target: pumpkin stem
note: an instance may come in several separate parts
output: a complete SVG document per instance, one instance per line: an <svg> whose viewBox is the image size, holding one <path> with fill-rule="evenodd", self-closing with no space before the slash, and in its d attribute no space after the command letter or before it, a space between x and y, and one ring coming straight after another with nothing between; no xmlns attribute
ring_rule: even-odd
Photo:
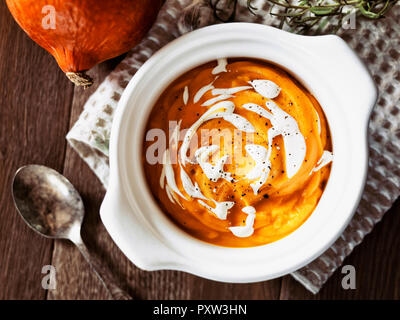
<svg viewBox="0 0 400 320"><path fill-rule="evenodd" d="M71 81L77 86L83 86L84 89L86 89L92 85L93 83L93 79L88 75L84 72L66 72L66 75L69 79Z"/></svg>

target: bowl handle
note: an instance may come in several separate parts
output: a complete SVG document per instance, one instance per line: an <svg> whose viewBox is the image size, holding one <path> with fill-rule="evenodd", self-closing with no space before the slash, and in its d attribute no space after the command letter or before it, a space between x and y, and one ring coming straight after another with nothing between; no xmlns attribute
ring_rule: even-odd
<svg viewBox="0 0 400 320"><path fill-rule="evenodd" d="M308 48L310 51L310 55L317 55L319 59L332 59L332 64L326 64L325 69L320 71L331 75L332 84L341 93L338 98L342 100L344 99L343 104L348 106L348 113L354 121L366 127L368 123L372 110L376 103L378 96L378 89L367 67L350 46L341 38L335 35L326 35L314 37L306 37L308 41Z"/></svg>
<svg viewBox="0 0 400 320"><path fill-rule="evenodd" d="M126 256L130 260L138 267L144 270L149 271L165 269L180 270L184 269L183 258L170 248L165 245L154 233L146 223L138 214L133 214L132 210L124 193L117 184L110 184L100 209L100 216L104 224L112 239Z"/></svg>

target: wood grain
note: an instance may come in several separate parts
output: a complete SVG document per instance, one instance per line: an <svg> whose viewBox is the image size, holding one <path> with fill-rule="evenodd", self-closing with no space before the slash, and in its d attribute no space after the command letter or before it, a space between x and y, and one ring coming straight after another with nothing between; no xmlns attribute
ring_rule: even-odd
<svg viewBox="0 0 400 320"><path fill-rule="evenodd" d="M10 191L13 175L17 168L28 163L44 164L58 170L62 170L65 152L65 135L68 129L70 109L73 95L73 89L50 56L29 39L14 22L3 1L0 1L0 122L0 201L1 205L0 234L0 299L43 299L47 293L41 287L41 270L43 265L49 264L51 259L52 241L42 238L27 227L15 211Z"/></svg>
<svg viewBox="0 0 400 320"><path fill-rule="evenodd" d="M14 210L10 190L13 173L19 166L30 163L45 164L63 173L77 188L84 200L86 211L82 234L90 250L101 258L114 274L123 289L139 299L354 299L400 299L400 239L397 235L400 228L400 199L385 216L383 220L344 263L355 265L357 273L357 290L343 290L341 286L342 275L338 269L318 295L312 295L290 276L254 284L227 284L206 280L183 272L169 271L145 272L131 264L112 241L101 222L98 213L105 191L96 177L74 151L66 144L65 135L78 117L87 98L121 58L97 66L90 73L95 79L96 85L87 91L73 87L58 68L52 57L36 45L23 33L12 19L3 1L0 5L0 206L0 299L108 299L107 294L77 249L71 243L60 241L54 242L42 238L27 227ZM41 267L47 264L55 265L57 272L57 288L46 293L41 287Z"/></svg>

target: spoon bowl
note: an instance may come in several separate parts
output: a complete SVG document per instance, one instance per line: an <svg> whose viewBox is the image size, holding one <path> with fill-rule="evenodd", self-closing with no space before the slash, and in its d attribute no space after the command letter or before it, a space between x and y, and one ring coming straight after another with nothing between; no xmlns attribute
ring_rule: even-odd
<svg viewBox="0 0 400 320"><path fill-rule="evenodd" d="M12 187L13 198L18 212L28 225L34 230L45 237L52 238L59 238L68 239L76 235L72 234L80 230L84 215L84 207L83 202L79 194L71 183L63 176L53 169L39 165L29 165L20 168L15 174Z"/></svg>

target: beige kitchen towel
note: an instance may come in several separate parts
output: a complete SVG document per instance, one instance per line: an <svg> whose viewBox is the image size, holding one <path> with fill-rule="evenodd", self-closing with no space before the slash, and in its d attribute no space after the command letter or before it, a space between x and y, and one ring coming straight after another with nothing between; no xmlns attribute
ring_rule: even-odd
<svg viewBox="0 0 400 320"><path fill-rule="evenodd" d="M325 253L305 267L293 273L291 275L313 293L317 293L327 280L343 261L373 228L383 215L392 205L400 193L400 47L400 6L396 6L385 19L374 21L357 18L356 29L339 30L338 34L351 46L364 61L371 72L379 88L379 100L372 114L369 129L369 147L370 155L368 176L365 190L355 216L338 240ZM217 23L211 9L208 6L208 1L176 0L167 0L156 22L144 40L128 54L120 64L109 75L88 100L80 117L67 136L68 141L100 179L107 189L109 171L108 160L108 147L113 115L123 90L140 66L157 50L183 33L210 24ZM240 21L262 23L277 26L279 21L269 15L268 8L262 0L254 3L258 9L255 15L249 13L245 5L245 0L239 3L235 20ZM330 60L336 57L325 57ZM188 9L190 5L195 6Z"/></svg>

